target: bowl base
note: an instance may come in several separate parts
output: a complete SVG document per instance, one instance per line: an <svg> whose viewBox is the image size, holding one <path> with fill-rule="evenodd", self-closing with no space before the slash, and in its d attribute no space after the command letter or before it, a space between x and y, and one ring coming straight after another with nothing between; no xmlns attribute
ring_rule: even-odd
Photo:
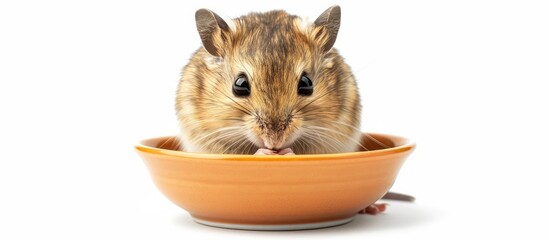
<svg viewBox="0 0 549 240"><path fill-rule="evenodd" d="M323 228L331 227L345 224L350 222L354 219L354 215L353 217L344 219L331 221L321 222L308 223L294 224L281 224L265 225L257 224L259 225L251 224L239 224L219 222L204 220L197 218L193 217L193 220L198 223L209 226L230 229L246 230L263 231L284 231L303 230Z"/></svg>

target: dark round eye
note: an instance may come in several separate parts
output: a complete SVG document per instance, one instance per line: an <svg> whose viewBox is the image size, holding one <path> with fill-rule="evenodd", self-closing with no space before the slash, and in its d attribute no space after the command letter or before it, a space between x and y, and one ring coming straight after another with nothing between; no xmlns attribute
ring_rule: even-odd
<svg viewBox="0 0 549 240"><path fill-rule="evenodd" d="M236 96L240 97L244 97L250 95L250 88L247 76L243 74L242 74L238 76L234 83L233 88L233 92Z"/></svg>
<svg viewBox="0 0 549 240"><path fill-rule="evenodd" d="M298 86L298 93L299 95L308 96L312 95L313 91L313 84L312 82L306 74L304 72L300 78Z"/></svg>

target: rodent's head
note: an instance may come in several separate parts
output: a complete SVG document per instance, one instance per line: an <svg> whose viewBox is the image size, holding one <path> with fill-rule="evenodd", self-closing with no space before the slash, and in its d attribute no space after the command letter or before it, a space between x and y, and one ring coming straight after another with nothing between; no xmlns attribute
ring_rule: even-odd
<svg viewBox="0 0 549 240"><path fill-rule="evenodd" d="M346 139L329 131L346 131L353 134L359 123L360 107L355 81L348 67L336 51L332 49L336 39L340 21L340 7L333 6L321 14L314 23L309 23L300 18L281 11L274 11L263 13L254 13L234 19L229 24L211 10L201 9L196 12L196 23L204 48L199 50L184 70L178 93L177 107L182 129L189 147L197 151L236 153L252 152L259 147L263 148L280 149L292 146L296 153L308 153L306 144L322 143L322 138ZM215 143L216 150L208 145L213 139ZM337 151L337 146L333 149L326 149L327 153ZM197 133L193 128L202 132Z"/></svg>

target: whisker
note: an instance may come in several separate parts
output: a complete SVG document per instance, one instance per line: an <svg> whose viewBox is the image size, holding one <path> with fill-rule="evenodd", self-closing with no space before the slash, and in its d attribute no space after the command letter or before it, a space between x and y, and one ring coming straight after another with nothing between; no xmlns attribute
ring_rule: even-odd
<svg viewBox="0 0 549 240"><path fill-rule="evenodd" d="M251 142L251 141L247 141L246 147L245 150L246 150L245 153L248 153L253 154L254 151L253 150L255 146L256 145Z"/></svg>
<svg viewBox="0 0 549 240"><path fill-rule="evenodd" d="M201 136L197 139L192 139L196 142L202 142L202 140L211 136L215 134L230 131L228 132L237 130L241 128L240 126L232 126L230 127L225 127L217 129L207 134Z"/></svg>
<svg viewBox="0 0 549 240"><path fill-rule="evenodd" d="M302 152L306 152L307 149L313 149L312 143L308 142L309 141L301 140L300 138L299 143L301 147L302 145L301 149L302 147ZM304 136L306 136L305 134Z"/></svg>
<svg viewBox="0 0 549 240"><path fill-rule="evenodd" d="M241 145L247 140L243 134L242 135L243 131L239 131L238 133L239 133L237 137L236 138L233 134L230 139L226 139L230 141L232 140L232 142L227 148L226 147L224 152L225 152L231 149L236 145ZM241 139L237 141L235 141L233 140L236 139Z"/></svg>
<svg viewBox="0 0 549 240"><path fill-rule="evenodd" d="M344 137L352 141L357 144L361 147L366 150L369 150L364 146L360 143L360 142L345 134L335 130L323 127L315 126L306 126L303 128L316 129L326 131L328 131Z"/></svg>
<svg viewBox="0 0 549 240"><path fill-rule="evenodd" d="M179 140L176 138L178 137L168 137L168 138L164 140L160 143L161 144L156 147L159 148L163 148L168 142L176 140L175 141Z"/></svg>
<svg viewBox="0 0 549 240"><path fill-rule="evenodd" d="M326 131L337 134L338 135L342 136L345 138L350 140L359 146L367 150L369 150L364 146L360 143L360 142L345 134L328 128L314 126L310 126L308 127L316 129ZM334 140L333 136L330 135L326 133L326 137L331 138L331 140Z"/></svg>
<svg viewBox="0 0 549 240"><path fill-rule="evenodd" d="M209 139L206 143L208 145L214 146L218 146L219 150L220 148L221 150L217 152L226 152L232 149L235 144L240 144L245 141L247 141L247 139L243 130L241 129L233 129L217 136L216 137L216 138ZM235 141L235 139L240 139L239 141Z"/></svg>
<svg viewBox="0 0 549 240"><path fill-rule="evenodd" d="M371 140L380 146L384 148L391 148L390 146L386 145L380 141L374 138L374 137L367 133L364 133L364 134L367 138Z"/></svg>
<svg viewBox="0 0 549 240"><path fill-rule="evenodd" d="M316 121L329 122L334 122L340 124L358 131L369 139L376 144L384 148L389 148L391 147L378 140L374 138L374 137L367 133L362 131L361 129L349 124L345 123L341 121L335 120L324 120L320 119ZM298 116L295 118L303 118L305 117ZM326 116L324 115L318 115L321 117ZM360 145L361 147L365 147L361 144ZM307 115L310 116L311 116L311 114ZM340 133L338 132L338 134L342 134ZM364 149L368 150L367 148Z"/></svg>
<svg viewBox="0 0 549 240"><path fill-rule="evenodd" d="M346 123L339 121L334 121L337 123L354 129L357 130L365 135L366 137L374 142L380 146L384 148L390 148L390 147L371 136L370 134L362 132L362 130L356 127Z"/></svg>
<svg viewBox="0 0 549 240"><path fill-rule="evenodd" d="M293 144L293 149L295 153L297 149L297 151L301 152L302 148L304 152L305 149L303 145L303 141L302 143L301 139L297 139Z"/></svg>
<svg viewBox="0 0 549 240"><path fill-rule="evenodd" d="M334 139L330 136L322 132L318 131L314 129L307 129L312 132L313 130L314 134L309 133L305 131L304 132L304 136L308 136L310 141L311 140L327 147L329 147L328 152L339 152L339 149L332 145L333 143L338 144L339 147L344 147L343 143L342 143L336 139ZM330 141L326 140L330 138ZM316 149L318 149L318 146L316 146Z"/></svg>
<svg viewBox="0 0 549 240"><path fill-rule="evenodd" d="M325 96L330 93L331 93L331 91L327 91L325 92L312 100L306 104L295 111L295 112L299 112L303 109L319 99Z"/></svg>

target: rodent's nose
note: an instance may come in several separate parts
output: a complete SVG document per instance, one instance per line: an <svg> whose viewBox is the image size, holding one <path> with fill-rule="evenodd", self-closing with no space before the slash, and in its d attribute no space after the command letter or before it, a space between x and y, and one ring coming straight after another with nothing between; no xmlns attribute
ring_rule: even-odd
<svg viewBox="0 0 549 240"><path fill-rule="evenodd" d="M270 149L274 150L278 149L282 149L286 143L287 134L288 128L291 123L293 119L293 115L289 114L285 116L281 117L274 116L260 117L265 114L258 114L257 120L258 126L261 132L257 134L263 142L264 147Z"/></svg>
<svg viewBox="0 0 549 240"><path fill-rule="evenodd" d="M294 116L293 114L289 114L281 116L271 115L263 113L261 113L256 115L256 120L258 125L264 128L274 130L281 131L285 129L290 125L293 120Z"/></svg>

